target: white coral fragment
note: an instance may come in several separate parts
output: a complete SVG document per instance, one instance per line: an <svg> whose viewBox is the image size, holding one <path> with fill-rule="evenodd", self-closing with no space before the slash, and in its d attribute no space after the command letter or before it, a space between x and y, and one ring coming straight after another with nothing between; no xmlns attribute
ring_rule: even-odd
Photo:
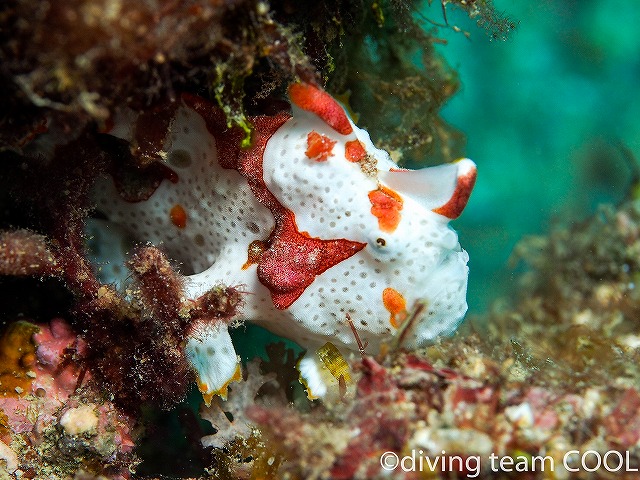
<svg viewBox="0 0 640 480"><path fill-rule="evenodd" d="M96 431L98 426L98 417L94 409L95 405L82 405L75 408L68 409L61 417L59 423L63 428L66 434L71 435L79 435Z"/></svg>
<svg viewBox="0 0 640 480"><path fill-rule="evenodd" d="M245 411L248 406L255 404L255 400L261 387L267 383L275 381L276 374L272 372L265 375L260 374L260 360L255 359L247 364L247 376L246 381L235 385L230 389L227 401L223 402L216 398L209 407L202 407L200 412L201 418L210 422L213 427L217 430L215 434L209 435L202 438L202 446L220 448L236 438L249 438L254 428L245 415Z"/></svg>

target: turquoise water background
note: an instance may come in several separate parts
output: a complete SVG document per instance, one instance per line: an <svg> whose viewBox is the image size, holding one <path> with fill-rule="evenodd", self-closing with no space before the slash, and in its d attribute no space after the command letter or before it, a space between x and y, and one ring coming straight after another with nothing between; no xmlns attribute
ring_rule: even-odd
<svg viewBox="0 0 640 480"><path fill-rule="evenodd" d="M449 42L439 49L460 76L462 88L443 109L444 118L467 135L467 155L479 165L478 183L463 216L452 225L460 233L460 242L470 253L469 313L482 313L494 298L512 295L517 272L506 266L514 246L524 235L546 233L554 222L569 224L589 216L601 202L618 202L626 196L631 179L631 169L621 153L621 144L640 158L640 35L636 32L640 21L640 3L636 0L582 0L496 1L495 7L520 23L507 41L492 40L461 12L449 5L447 9L449 23L470 32L470 39L452 30L441 30L438 35ZM440 1L434 1L430 8L426 3L422 13L435 21L442 21Z"/></svg>

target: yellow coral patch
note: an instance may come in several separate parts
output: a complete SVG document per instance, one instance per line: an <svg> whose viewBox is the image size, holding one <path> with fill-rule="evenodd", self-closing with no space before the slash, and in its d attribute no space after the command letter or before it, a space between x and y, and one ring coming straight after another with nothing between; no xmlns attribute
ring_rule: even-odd
<svg viewBox="0 0 640 480"><path fill-rule="evenodd" d="M318 349L316 353L324 365L335 379L340 381L341 376L347 385L348 384L352 383L349 366L347 362L334 344L327 342L326 344Z"/></svg>
<svg viewBox="0 0 640 480"><path fill-rule="evenodd" d="M27 322L20 321L11 324L0 338L0 396L18 396L30 393L31 385L34 376L33 371L36 361L35 352L36 348L32 338L38 330L37 326Z"/></svg>

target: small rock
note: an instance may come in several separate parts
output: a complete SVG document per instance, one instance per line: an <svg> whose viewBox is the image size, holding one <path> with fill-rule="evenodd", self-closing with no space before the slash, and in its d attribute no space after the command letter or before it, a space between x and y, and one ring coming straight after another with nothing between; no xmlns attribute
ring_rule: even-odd
<svg viewBox="0 0 640 480"><path fill-rule="evenodd" d="M504 412L506 417L516 426L520 428L527 428L533 426L534 420L533 412L529 403L524 403L513 406L507 407Z"/></svg>
<svg viewBox="0 0 640 480"><path fill-rule="evenodd" d="M64 429L66 434L73 435L80 435L84 433L95 431L98 425L98 417L94 410L94 405L83 405L78 407L67 410L62 416L59 423Z"/></svg>
<svg viewBox="0 0 640 480"><path fill-rule="evenodd" d="M6 465L6 469L9 473L13 473L17 470L19 463L18 457L14 451L7 445L4 442L0 441L0 462L4 461Z"/></svg>

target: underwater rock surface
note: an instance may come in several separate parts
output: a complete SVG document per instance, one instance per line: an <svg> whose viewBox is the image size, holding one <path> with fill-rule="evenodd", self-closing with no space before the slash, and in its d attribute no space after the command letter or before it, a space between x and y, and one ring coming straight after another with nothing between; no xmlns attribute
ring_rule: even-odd
<svg viewBox="0 0 640 480"><path fill-rule="evenodd" d="M605 207L596 216L571 230L557 229L550 236L525 240L517 250L534 268L522 278L520 298L494 312L486 319L490 334L468 333L462 338L444 339L427 349L410 353L390 351L376 358L366 355L350 362L356 379L355 394L336 403L324 402L305 414L285 403L282 392L264 391L254 403L246 401L275 380L272 372L263 377L254 365L249 375L250 395L243 388L236 394L232 386L228 406L235 421L226 423L204 412L222 434L205 437L204 442L219 448L225 445L238 458L253 458L252 462L225 463L213 470L219 478L243 478L247 471L292 478L389 478L415 478L417 460L436 478L546 478L588 478L597 458L624 459L616 478L636 478L634 470L640 467L640 406L637 322L638 299L635 293L636 252L640 245L640 203L633 201L617 208ZM228 431L237 437L230 444ZM582 465L582 454L591 450Z"/></svg>

